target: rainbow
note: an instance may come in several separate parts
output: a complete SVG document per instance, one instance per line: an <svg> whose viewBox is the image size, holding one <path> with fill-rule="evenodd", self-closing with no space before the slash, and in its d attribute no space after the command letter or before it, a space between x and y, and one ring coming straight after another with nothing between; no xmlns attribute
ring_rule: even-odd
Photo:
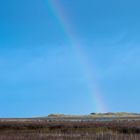
<svg viewBox="0 0 140 140"><path fill-rule="evenodd" d="M66 11L65 13L64 9L61 4L59 0L49 0L48 3L50 8L58 22L58 23L61 27L64 32L70 41L70 45L71 45L75 56L76 56L78 60L81 65L81 67L83 71L83 73L86 78L87 82L87 86L89 90L91 98L93 98L94 102L94 107L96 112L107 112L107 105L106 105L104 97L103 98L102 93L98 83L95 80L94 72L93 68L91 68L90 62L87 55L85 53L81 44L78 40L76 36L76 34L71 25L67 15L65 15Z"/></svg>

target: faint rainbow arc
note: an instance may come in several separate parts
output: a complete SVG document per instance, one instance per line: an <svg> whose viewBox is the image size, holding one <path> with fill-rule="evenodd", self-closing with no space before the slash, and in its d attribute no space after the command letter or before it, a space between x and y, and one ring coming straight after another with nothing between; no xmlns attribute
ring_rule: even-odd
<svg viewBox="0 0 140 140"><path fill-rule="evenodd" d="M70 25L70 22L67 21L69 21L64 13L63 9L58 2L59 1L54 0L50 0L52 1L49 1L49 4L52 10L53 10L56 17L59 22L59 23L62 27L62 28L70 40L70 42L73 47L74 52L75 54L78 58L79 59L82 66L83 71L86 77L87 83L87 85L89 89L93 96L96 107L96 112L107 112L107 106L105 102L104 98L101 94L101 93L100 89L98 85L93 79L94 79L93 72L92 68L91 68L87 57L81 46L79 41L77 39L75 33Z"/></svg>

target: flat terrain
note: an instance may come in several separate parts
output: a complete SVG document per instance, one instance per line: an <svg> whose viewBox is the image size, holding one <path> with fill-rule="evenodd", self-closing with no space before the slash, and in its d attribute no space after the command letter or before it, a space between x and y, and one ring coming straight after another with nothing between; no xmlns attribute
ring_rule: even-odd
<svg viewBox="0 0 140 140"><path fill-rule="evenodd" d="M19 119L15 118L11 119L0 119L0 140L54 140L93 140L140 140L140 115L136 114L128 114L124 113L126 114L97 114L81 116L58 115L54 114L47 116L49 117L27 118Z"/></svg>

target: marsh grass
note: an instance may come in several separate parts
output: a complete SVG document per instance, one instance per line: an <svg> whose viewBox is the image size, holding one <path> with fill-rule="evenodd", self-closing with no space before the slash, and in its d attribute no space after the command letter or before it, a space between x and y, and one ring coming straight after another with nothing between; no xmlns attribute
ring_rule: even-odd
<svg viewBox="0 0 140 140"><path fill-rule="evenodd" d="M34 122L30 121L32 122L0 122L0 140L140 140L140 122L45 122L47 121L41 122Z"/></svg>
<svg viewBox="0 0 140 140"><path fill-rule="evenodd" d="M93 134L87 132L83 133L77 133L73 132L69 133L61 133L60 130L57 134L57 132L47 133L39 131L29 132L25 131L27 132L4 132L0 134L0 140L140 140L140 135L138 134L121 134L105 133L101 133L97 134L93 133Z"/></svg>

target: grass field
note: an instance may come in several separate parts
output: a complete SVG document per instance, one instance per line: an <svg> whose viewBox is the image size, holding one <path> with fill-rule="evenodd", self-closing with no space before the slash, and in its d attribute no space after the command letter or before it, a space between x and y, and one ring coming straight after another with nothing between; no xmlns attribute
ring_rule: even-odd
<svg viewBox="0 0 140 140"><path fill-rule="evenodd" d="M43 119L0 119L0 140L140 140L140 120L130 119L121 120L117 119L109 121L62 121L58 121Z"/></svg>

